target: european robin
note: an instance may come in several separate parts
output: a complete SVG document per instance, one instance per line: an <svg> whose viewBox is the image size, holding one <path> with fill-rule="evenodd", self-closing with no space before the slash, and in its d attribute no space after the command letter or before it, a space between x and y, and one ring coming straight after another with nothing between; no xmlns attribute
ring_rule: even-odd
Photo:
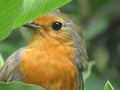
<svg viewBox="0 0 120 90"><path fill-rule="evenodd" d="M63 13L57 10L49 13L26 24L25 26L26 26L32 29L32 37L30 43L25 47L21 48L12 54L6 61L3 67L1 68L0 73L0 81L20 81L25 83L38 85L46 89L47 90L84 90L83 80L82 75L82 71L87 68L88 64L87 59L87 55L85 42L83 38L81 30L77 24L72 21L70 17ZM78 30L79 34L77 32Z"/></svg>

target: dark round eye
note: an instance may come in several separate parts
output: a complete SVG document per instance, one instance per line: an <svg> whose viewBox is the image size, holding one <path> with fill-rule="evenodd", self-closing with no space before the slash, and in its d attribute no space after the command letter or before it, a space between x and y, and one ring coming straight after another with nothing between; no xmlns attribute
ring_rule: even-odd
<svg viewBox="0 0 120 90"><path fill-rule="evenodd" d="M52 28L57 31L61 29L62 27L62 23L60 22L56 22L58 21L54 22L52 25Z"/></svg>

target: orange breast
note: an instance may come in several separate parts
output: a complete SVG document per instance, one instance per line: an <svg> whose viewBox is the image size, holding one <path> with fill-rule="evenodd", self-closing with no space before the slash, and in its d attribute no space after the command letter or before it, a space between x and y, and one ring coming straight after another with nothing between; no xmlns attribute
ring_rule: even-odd
<svg viewBox="0 0 120 90"><path fill-rule="evenodd" d="M73 49L69 47L65 46L61 46L52 48L47 49L45 46L41 48L45 48L47 50L40 50L33 48L26 48L24 52L24 55L22 59L21 63L18 68L19 76L22 77L24 76L23 81L23 82L27 83L34 84L38 85L48 90L75 90L76 80L78 72L76 67L73 62ZM23 71L22 72L22 73L19 72Z"/></svg>

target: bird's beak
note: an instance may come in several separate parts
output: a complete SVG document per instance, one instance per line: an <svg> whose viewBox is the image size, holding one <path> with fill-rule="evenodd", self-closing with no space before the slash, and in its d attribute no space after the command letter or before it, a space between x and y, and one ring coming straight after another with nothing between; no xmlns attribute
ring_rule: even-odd
<svg viewBox="0 0 120 90"><path fill-rule="evenodd" d="M36 24L32 21L31 21L29 22L24 25L22 25L26 27L39 29L42 27Z"/></svg>

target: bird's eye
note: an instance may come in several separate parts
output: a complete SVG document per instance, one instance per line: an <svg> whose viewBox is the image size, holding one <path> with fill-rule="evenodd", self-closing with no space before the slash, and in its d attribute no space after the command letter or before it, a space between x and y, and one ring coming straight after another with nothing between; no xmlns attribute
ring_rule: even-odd
<svg viewBox="0 0 120 90"><path fill-rule="evenodd" d="M57 31L61 29L62 27L62 23L57 21L52 24L52 28Z"/></svg>

